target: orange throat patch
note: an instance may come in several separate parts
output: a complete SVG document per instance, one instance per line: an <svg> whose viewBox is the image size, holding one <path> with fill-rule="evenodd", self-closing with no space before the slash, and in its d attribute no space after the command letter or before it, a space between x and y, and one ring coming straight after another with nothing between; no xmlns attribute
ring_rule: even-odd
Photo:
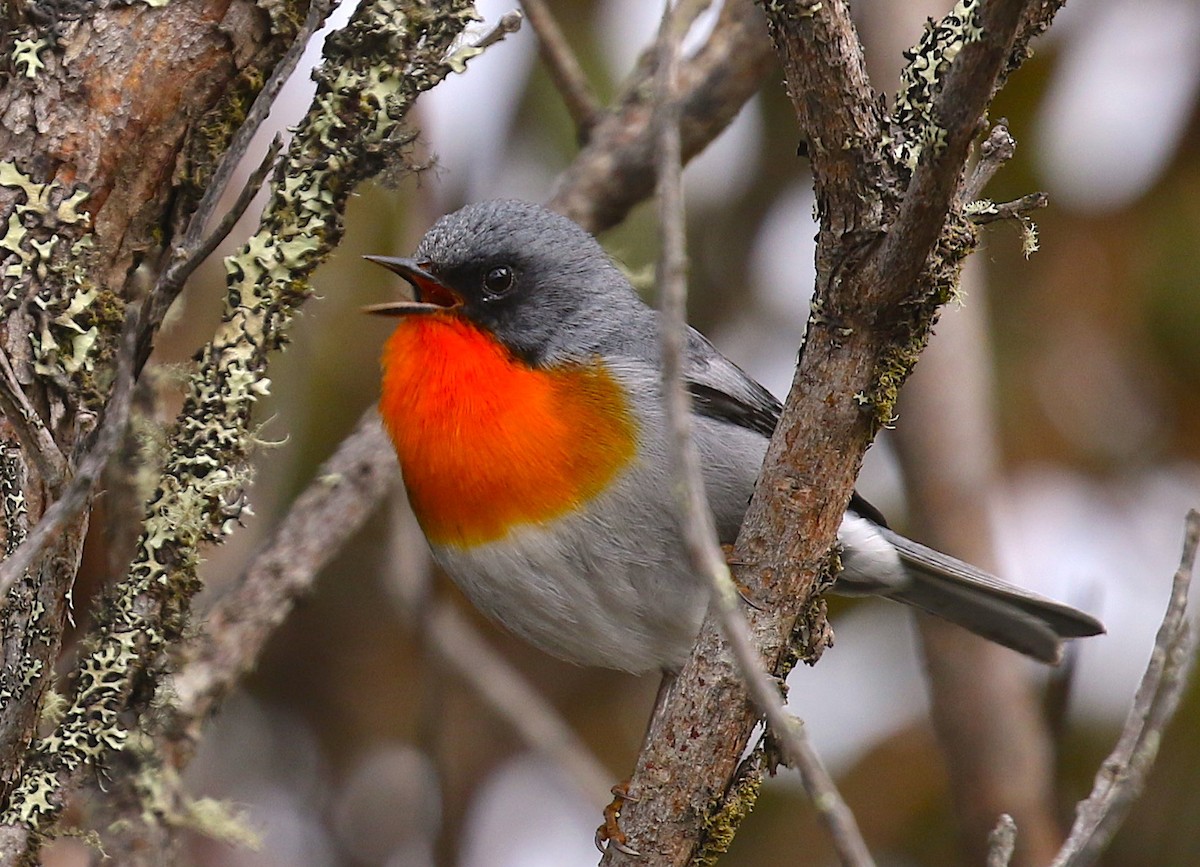
<svg viewBox="0 0 1200 867"><path fill-rule="evenodd" d="M635 455L637 427L622 388L599 361L536 370L525 364L489 335L455 313L413 315L402 320L384 348L380 411L398 456L411 505L430 543L466 548L503 538L514 526L544 523L578 509L604 490Z"/></svg>

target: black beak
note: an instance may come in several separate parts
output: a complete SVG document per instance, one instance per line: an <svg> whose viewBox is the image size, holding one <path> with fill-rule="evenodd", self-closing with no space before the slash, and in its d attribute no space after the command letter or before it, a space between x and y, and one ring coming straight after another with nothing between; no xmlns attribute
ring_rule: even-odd
<svg viewBox="0 0 1200 867"><path fill-rule="evenodd" d="M386 268L402 277L413 287L416 297L416 301L398 301L364 306L361 311L377 315L396 316L444 311L458 306L463 302L459 295L428 270L429 263L412 259L367 255L365 259Z"/></svg>

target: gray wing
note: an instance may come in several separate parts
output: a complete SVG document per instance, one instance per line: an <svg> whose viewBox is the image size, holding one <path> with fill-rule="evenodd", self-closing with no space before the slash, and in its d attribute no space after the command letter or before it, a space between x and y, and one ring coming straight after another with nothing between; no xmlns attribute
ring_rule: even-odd
<svg viewBox="0 0 1200 867"><path fill-rule="evenodd" d="M852 593L865 592L878 593L936 614L986 638L1040 660L1055 664L1061 657L1063 639L1094 635L1104 632L1104 626L1089 614L1006 583L960 560L941 553L891 531L880 511L855 492L848 505L848 512L866 519L896 552L905 570L907 580L894 581L894 576L870 576L869 586L855 586L849 571L842 572L834 589ZM717 351L695 331L689 339L688 385L698 414L757 432L765 438L772 434L782 409L778 400Z"/></svg>
<svg viewBox="0 0 1200 867"><path fill-rule="evenodd" d="M686 385L692 396L694 410L700 415L734 424L756 432L767 438L772 435L782 410L782 404L768 391L720 353L701 334L690 328L687 350Z"/></svg>

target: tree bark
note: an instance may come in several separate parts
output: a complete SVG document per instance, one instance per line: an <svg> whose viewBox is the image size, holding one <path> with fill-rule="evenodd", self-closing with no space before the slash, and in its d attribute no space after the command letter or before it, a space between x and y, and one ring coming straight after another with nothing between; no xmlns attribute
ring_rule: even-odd
<svg viewBox="0 0 1200 867"><path fill-rule="evenodd" d="M169 213L172 196L185 198L201 188L233 126L230 120L253 95L250 83L273 65L294 38L298 2L281 6L274 16L244 0L181 0L164 7L99 3L50 21L23 21L13 3L5 27L32 43L29 62L12 69L0 86L0 217L10 227L0 249L4 262L2 347L13 375L4 385L13 400L25 399L36 415L26 423L6 409L0 425L5 470L24 506L4 511L5 550L10 553L61 492L102 413L113 375L113 358L124 306L135 298L130 278L138 263L153 256L176 232ZM87 527L86 517L79 517L12 588L0 617L0 770L4 793L19 774L60 649L64 621ZM44 425L62 462L56 466L23 428Z"/></svg>
<svg viewBox="0 0 1200 867"><path fill-rule="evenodd" d="M831 638L816 592L865 451L878 427L892 419L896 394L923 347L938 307L950 297L962 260L974 245L974 234L955 207L969 146L999 78L1007 71L1026 3L1014 0L960 6L927 33L912 61L935 75L910 75L892 118L885 118L867 78L860 45L845 2L766 3L768 19L813 168L821 228L818 236L816 293L799 366L733 555L739 582L756 604L746 614L767 669L783 677L798 658L814 662ZM740 757L759 717L711 616L652 725L634 773L622 821L632 846L653 864L680 865L717 856L728 845L738 822L752 807L761 770L736 777ZM603 864L636 864L638 860L610 846Z"/></svg>

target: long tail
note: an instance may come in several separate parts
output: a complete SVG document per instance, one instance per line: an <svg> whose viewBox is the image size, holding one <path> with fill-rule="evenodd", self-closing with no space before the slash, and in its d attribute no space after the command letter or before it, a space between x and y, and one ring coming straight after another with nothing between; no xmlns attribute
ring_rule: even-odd
<svg viewBox="0 0 1200 867"><path fill-rule="evenodd" d="M990 640L1047 663L1056 664L1061 661L1063 640L1105 633L1104 625L1094 617L1071 607L1006 583L961 561L924 546L885 528L879 528L886 539L896 548L912 579L909 583L888 593L889 597L939 616Z"/></svg>

